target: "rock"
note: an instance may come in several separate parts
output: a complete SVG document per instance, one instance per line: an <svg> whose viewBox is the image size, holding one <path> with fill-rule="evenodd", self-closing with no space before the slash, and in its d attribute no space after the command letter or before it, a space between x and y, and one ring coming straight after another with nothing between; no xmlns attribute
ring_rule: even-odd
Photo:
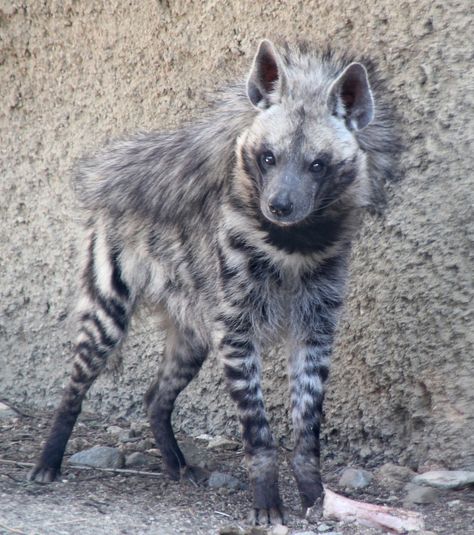
<svg viewBox="0 0 474 535"><path fill-rule="evenodd" d="M0 402L0 419L9 419L13 418L18 417L18 413L12 409L7 405L4 403Z"/></svg>
<svg viewBox="0 0 474 535"><path fill-rule="evenodd" d="M430 487L416 485L410 482L405 488L407 492L407 494L404 500L404 505L409 507L415 504L427 504L436 503L443 494L440 490Z"/></svg>
<svg viewBox="0 0 474 535"><path fill-rule="evenodd" d="M143 434L144 430L147 428L147 424L144 422L131 422L130 427L130 428L134 435L132 435L137 437Z"/></svg>
<svg viewBox="0 0 474 535"><path fill-rule="evenodd" d="M111 434L112 435L119 435L125 430L119 426L114 425L110 425L112 426L107 427L107 433Z"/></svg>
<svg viewBox="0 0 474 535"><path fill-rule="evenodd" d="M240 445L236 442L221 436L216 436L210 440L207 447L210 449L219 449L229 451L234 451L238 449Z"/></svg>
<svg viewBox="0 0 474 535"><path fill-rule="evenodd" d="M327 532L331 530L331 526L328 526L330 525L324 523L320 523L317 528L318 532L323 533Z"/></svg>
<svg viewBox="0 0 474 535"><path fill-rule="evenodd" d="M104 446L95 446L89 449L81 451L71 456L68 462L72 464L89 466L97 468L122 468L124 465L124 456L122 452L116 448Z"/></svg>
<svg viewBox="0 0 474 535"><path fill-rule="evenodd" d="M295 532L291 535L318 535L313 531L301 531L299 532Z"/></svg>
<svg viewBox="0 0 474 535"><path fill-rule="evenodd" d="M204 433L205 434L201 434L195 437L197 441L207 442L207 443L211 441L214 437L211 435Z"/></svg>
<svg viewBox="0 0 474 535"><path fill-rule="evenodd" d="M373 478L372 474L366 470L353 468L346 468L343 472L339 481L339 485L344 488L351 489L361 489L367 487L370 483Z"/></svg>
<svg viewBox="0 0 474 535"><path fill-rule="evenodd" d="M146 466L151 464L155 461L147 455L141 452L134 452L126 456L125 461L125 466L128 468L137 467L141 467Z"/></svg>
<svg viewBox="0 0 474 535"><path fill-rule="evenodd" d="M242 490L246 488L246 485L238 479L231 475L223 472L214 471L210 475L208 481L208 486L212 488L227 488L235 490Z"/></svg>
<svg viewBox="0 0 474 535"><path fill-rule="evenodd" d="M452 489L460 489L474 484L474 471L466 471L458 470L460 471L437 470L436 471L432 471L421 474L413 478L413 483L447 490Z"/></svg>
<svg viewBox="0 0 474 535"><path fill-rule="evenodd" d="M415 474L410 468L390 463L386 463L378 468L375 472L374 477L377 482L383 486L393 491L402 491L406 483L410 482L413 478Z"/></svg>
<svg viewBox="0 0 474 535"><path fill-rule="evenodd" d="M245 530L239 526L229 525L230 526L225 526L220 528L219 531L219 535L245 535Z"/></svg>
<svg viewBox="0 0 474 535"><path fill-rule="evenodd" d="M272 530L271 531L271 535L288 535L289 533L289 528L286 526L280 524L280 525L273 526Z"/></svg>
<svg viewBox="0 0 474 535"><path fill-rule="evenodd" d="M461 505L461 501L459 500L452 500L448 502L447 503L448 507L453 508L457 507Z"/></svg>

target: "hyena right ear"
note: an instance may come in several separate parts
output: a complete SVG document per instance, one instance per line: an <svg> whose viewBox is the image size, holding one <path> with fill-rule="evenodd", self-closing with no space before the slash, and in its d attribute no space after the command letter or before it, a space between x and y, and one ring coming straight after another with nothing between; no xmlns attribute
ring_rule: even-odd
<svg viewBox="0 0 474 535"><path fill-rule="evenodd" d="M259 45L247 82L247 95L251 103L256 107L260 109L268 108L271 104L275 102L275 98L280 94L284 84L284 74L280 59L271 41L267 40L262 40Z"/></svg>
<svg viewBox="0 0 474 535"><path fill-rule="evenodd" d="M354 130L360 130L369 124L372 120L374 116L374 102L366 68L360 63L354 62L347 66L339 76L333 83L329 92L329 104L334 114L345 117L348 127Z"/></svg>

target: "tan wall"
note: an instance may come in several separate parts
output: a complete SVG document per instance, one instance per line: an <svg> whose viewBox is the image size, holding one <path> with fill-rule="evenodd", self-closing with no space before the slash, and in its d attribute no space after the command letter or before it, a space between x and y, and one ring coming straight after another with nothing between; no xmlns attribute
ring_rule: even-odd
<svg viewBox="0 0 474 535"><path fill-rule="evenodd" d="M0 120L1 135L0 228L0 394L7 398L38 406L53 406L69 370L71 326L67 325L74 295L78 228L67 173L75 158L109 137L141 129L160 128L189 118L203 102L203 91L244 73L259 37L279 35L352 48L375 58L386 75L403 128L406 151L402 156L403 176L389 191L390 205L383 218L368 218L355 251L351 293L336 352L326 408L327 452L341 452L353 459L393 459L413 464L440 461L452 467L474 466L474 408L472 296L473 225L472 134L472 21L471 2L322 0L277 2L123 1L1 1ZM138 319L124 350L124 374L102 378L92 391L85 409L142 417L141 398L156 367L161 338L149 318ZM236 432L235 412L224 391L215 363L208 362L198 381L180 399L176 424L189 432ZM285 363L275 355L266 360L268 404L278 436L288 441Z"/></svg>

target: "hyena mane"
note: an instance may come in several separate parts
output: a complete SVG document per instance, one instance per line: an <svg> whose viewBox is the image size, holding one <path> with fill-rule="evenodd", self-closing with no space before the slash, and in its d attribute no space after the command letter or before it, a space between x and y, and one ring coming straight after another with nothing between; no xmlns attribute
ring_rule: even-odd
<svg viewBox="0 0 474 535"><path fill-rule="evenodd" d="M156 306L166 323L167 341L157 376L145 397L150 424L167 471L173 479L193 474L177 443L170 423L176 397L197 374L207 355L219 354L230 394L237 406L252 493L254 522L283 522L283 511L279 493L277 452L266 416L260 382L260 354L276 339L284 340L288 353L294 445L292 465L304 509L312 505L321 494L319 438L322 404L337 320L343 303L351 244L359 227L362 209L380 202L382 184L394 174L394 157L399 149L381 87L371 65L329 50L318 51L306 44L276 46L264 39L259 46L246 81L217 93L212 107L198 119L174 130L138 134L112 143L78 163L74 175L74 189L87 214L84 266L78 310L79 335L75 347L73 370L38 463L30 473L30 479L51 482L59 472L65 448L87 392L125 336L131 317L144 299Z"/></svg>

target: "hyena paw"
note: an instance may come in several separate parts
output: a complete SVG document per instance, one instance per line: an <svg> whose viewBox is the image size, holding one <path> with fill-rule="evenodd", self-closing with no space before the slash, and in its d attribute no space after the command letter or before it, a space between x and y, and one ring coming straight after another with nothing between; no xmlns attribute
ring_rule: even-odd
<svg viewBox="0 0 474 535"><path fill-rule="evenodd" d="M269 525L273 526L285 524L285 516L283 508L281 504L277 506L268 508L255 508L251 510L249 517L249 523L254 526L261 525Z"/></svg>
<svg viewBox="0 0 474 535"><path fill-rule="evenodd" d="M204 485L209 478L209 472L206 470L197 466L190 466L188 465L181 469L181 479L189 481L196 485Z"/></svg>
<svg viewBox="0 0 474 535"><path fill-rule="evenodd" d="M293 469L302 504L303 514L305 514L307 509L315 505L323 496L323 488L319 468L319 460L311 457L302 458L298 456L293 461Z"/></svg>
<svg viewBox="0 0 474 535"><path fill-rule="evenodd" d="M279 493L278 485L277 481L269 481L267 477L260 481L254 482L253 489L253 509L250 514L250 522L254 525L273 525L284 524L285 520L283 506Z"/></svg>
<svg viewBox="0 0 474 535"><path fill-rule="evenodd" d="M26 478L30 481L34 481L40 483L50 483L54 481L59 474L60 470L56 467L46 466L41 464L37 464L34 468L31 469Z"/></svg>
<svg viewBox="0 0 474 535"><path fill-rule="evenodd" d="M317 501L321 499L323 495L323 487L319 478L315 480L297 480L297 484L301 500L302 507L304 515L306 513L307 509L315 505Z"/></svg>

